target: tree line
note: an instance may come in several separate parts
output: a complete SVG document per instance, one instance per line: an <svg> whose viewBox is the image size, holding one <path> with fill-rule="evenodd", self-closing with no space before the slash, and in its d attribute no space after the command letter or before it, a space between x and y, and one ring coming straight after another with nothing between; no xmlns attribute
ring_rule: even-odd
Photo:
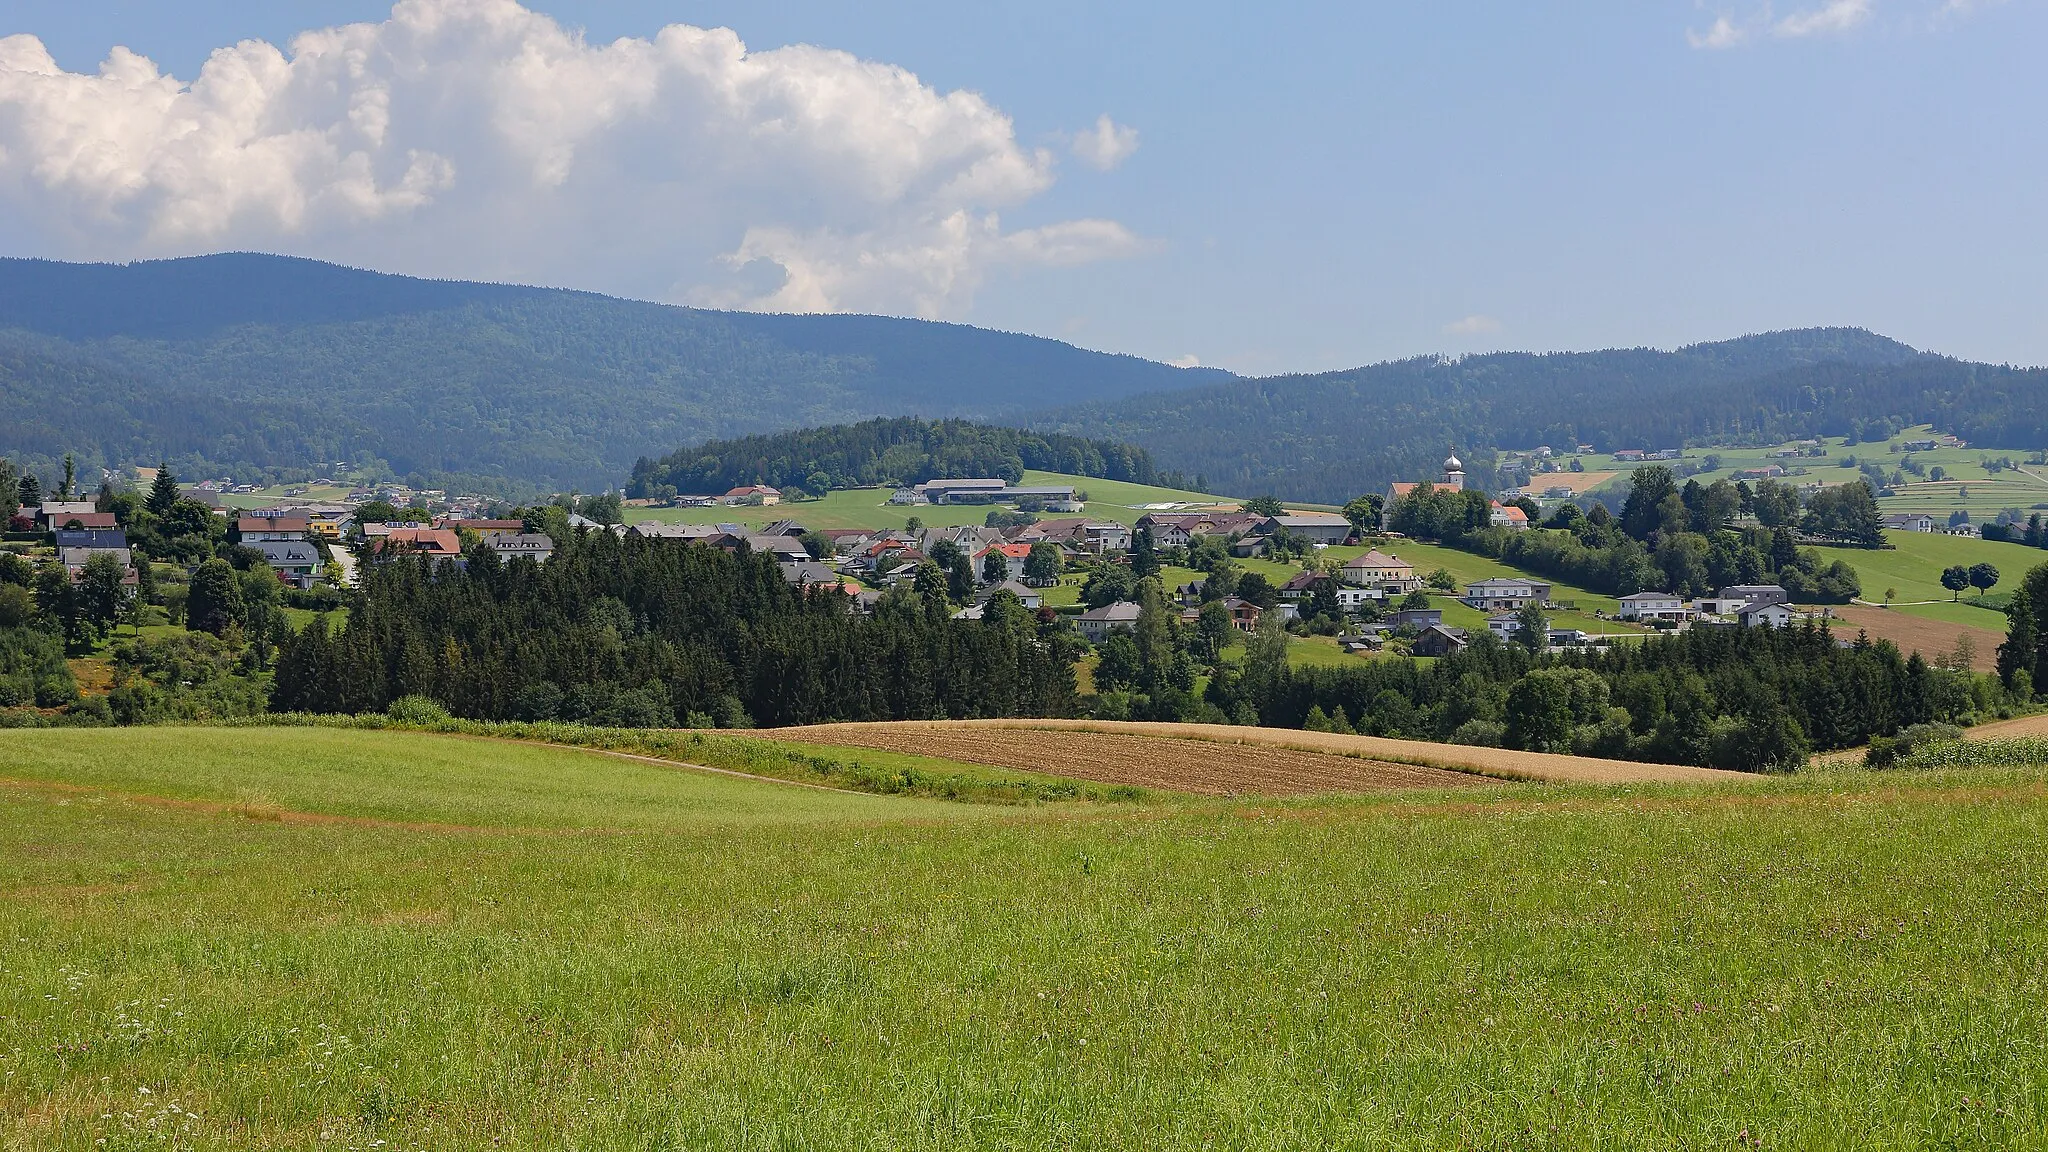
<svg viewBox="0 0 2048 1152"><path fill-rule="evenodd" d="M472 547L460 569L413 558L368 567L345 626L318 619L286 643L279 652L271 703L278 711L375 712L406 696L426 696L466 718L579 721L622 726L754 726L850 720L927 719L1069 714L1075 706L1075 642L1007 593L996 593L979 620L958 620L936 565L912 586L885 593L869 617L856 612L838 585L793 588L770 557L598 532L567 532L545 566L519 558L503 564L486 548Z"/></svg>
<svg viewBox="0 0 2048 1152"><path fill-rule="evenodd" d="M1882 525L1871 490L1860 480L1818 493L1802 506L1796 489L1769 479L1755 486L1718 480L1706 486L1693 479L1680 486L1669 468L1651 464L1632 473L1630 492L1618 517L1597 503L1587 512L1572 504L1560 505L1540 529L1514 530L1491 525L1491 500L1481 492L1419 486L1394 504L1389 523L1395 531L1499 559L1521 569L1614 596L1655 589L1695 597L1729 585L1780 584L1795 603L1844 603L1861 594L1860 579L1846 561L1826 561L1817 549L1797 546L1794 529L1865 547L1882 541ZM1534 524L1539 513L1532 501L1523 505ZM1738 525L1737 517L1754 516L1756 525Z"/></svg>

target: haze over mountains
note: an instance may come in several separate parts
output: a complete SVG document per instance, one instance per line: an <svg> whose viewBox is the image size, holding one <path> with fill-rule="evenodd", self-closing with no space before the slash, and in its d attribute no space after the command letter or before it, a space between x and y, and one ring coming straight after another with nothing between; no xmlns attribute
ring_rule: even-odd
<svg viewBox="0 0 2048 1152"><path fill-rule="evenodd" d="M1859 422L1931 422L1986 446L2030 447L2048 440L2048 373L1948 360L1854 328L1781 332L1679 349L1419 358L1330 373L1251 380L1074 348L1054 340L930 322L847 315L770 315L689 309L548 289L408 279L290 258L235 254L115 266L0 259L0 452L39 467L72 450L87 464L170 459L186 474L285 475L321 462L375 458L415 481L508 492L618 485L636 460L716 437L897 415L963 416L1136 443L1162 468L1204 477L1213 490L1335 501L1428 471L1449 447L1486 471L1493 448L1585 441L1604 448L1846 432Z"/></svg>

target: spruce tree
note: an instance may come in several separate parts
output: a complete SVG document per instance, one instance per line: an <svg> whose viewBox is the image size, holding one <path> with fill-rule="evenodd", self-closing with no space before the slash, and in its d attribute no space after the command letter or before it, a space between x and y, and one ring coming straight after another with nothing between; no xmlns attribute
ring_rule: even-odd
<svg viewBox="0 0 2048 1152"><path fill-rule="evenodd" d="M181 497L175 476L166 463L159 463L157 473L145 502L146 509L152 516L160 517L168 513Z"/></svg>

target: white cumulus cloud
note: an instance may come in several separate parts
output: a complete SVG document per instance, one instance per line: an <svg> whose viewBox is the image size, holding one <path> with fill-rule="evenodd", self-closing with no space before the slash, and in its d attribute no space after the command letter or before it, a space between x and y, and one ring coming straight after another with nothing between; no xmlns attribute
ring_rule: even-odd
<svg viewBox="0 0 2048 1152"><path fill-rule="evenodd" d="M1799 37L1842 33L1854 28L1868 19L1871 13L1871 0L1829 0L1817 8L1793 13L1777 21L1772 28L1773 34L1784 37Z"/></svg>
<svg viewBox="0 0 2048 1152"><path fill-rule="evenodd" d="M988 270L1005 265L1069 265L1138 252L1143 244L1114 220L1075 220L1004 232L1000 213L1031 202L1053 184L1054 156L1019 145L1011 119L972 92L939 92L905 69L807 45L752 53L732 31L671 24L649 37L595 44L513 0L400 0L385 21L305 31L284 50L255 40L216 50L191 82L163 75L151 61L117 47L94 74L65 73L34 35L0 38L0 237L9 250L68 258L123 259L235 248L283 251L421 274L527 280L748 307L946 314L963 308ZM1136 146L1105 118L1116 147Z"/></svg>
<svg viewBox="0 0 2048 1152"><path fill-rule="evenodd" d="M1733 23L1726 15L1721 15L1703 32L1688 29L1686 34L1689 45L1697 49L1725 49L1738 46L1748 38L1747 31Z"/></svg>
<svg viewBox="0 0 2048 1152"><path fill-rule="evenodd" d="M1072 141L1072 148L1076 156L1098 170L1107 171L1114 169L1138 149L1139 135L1135 128L1117 124L1106 113L1100 116L1093 127L1076 134Z"/></svg>

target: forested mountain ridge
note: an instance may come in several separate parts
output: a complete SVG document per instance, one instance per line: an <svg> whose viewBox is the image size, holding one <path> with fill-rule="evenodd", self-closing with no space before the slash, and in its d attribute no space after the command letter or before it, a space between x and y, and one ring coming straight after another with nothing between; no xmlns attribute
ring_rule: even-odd
<svg viewBox="0 0 2048 1152"><path fill-rule="evenodd" d="M944 477L989 477L1018 482L1027 468L1145 484L1161 481L1146 452L1132 446L1061 434L1044 434L959 420L926 421L910 416L710 442L635 463L627 490L629 496L665 498L681 493L718 493L734 487L760 483L818 494L828 489L917 483Z"/></svg>
<svg viewBox="0 0 2048 1152"><path fill-rule="evenodd" d="M1180 391L1077 405L1030 416L1030 427L1113 438L1145 447L1160 468L1201 474L1211 490L1278 494L1297 499L1339 501L1397 480L1433 476L1446 450L1457 450L1482 482L1490 475L1495 449L1592 443L1598 451L1707 442L1773 442L1802 435L1848 435L1860 423L1931 424L1989 447L2038 447L2048 442L2048 371L1978 364L1932 355L1860 329L1826 328L1771 333L1677 349L1421 357L1338 372L1229 381Z"/></svg>
<svg viewBox="0 0 2048 1152"><path fill-rule="evenodd" d="M933 322L866 316L784 316L689 309L554 289L418 280L284 257L230 254L118 266L0 259L0 454L40 467L70 451L84 464L171 459L183 474L278 474L334 459L385 461L402 478L505 490L615 484L637 458L706 439L895 415L992 417L1064 403L1169 389L1226 375L1075 348L1053 340Z"/></svg>

